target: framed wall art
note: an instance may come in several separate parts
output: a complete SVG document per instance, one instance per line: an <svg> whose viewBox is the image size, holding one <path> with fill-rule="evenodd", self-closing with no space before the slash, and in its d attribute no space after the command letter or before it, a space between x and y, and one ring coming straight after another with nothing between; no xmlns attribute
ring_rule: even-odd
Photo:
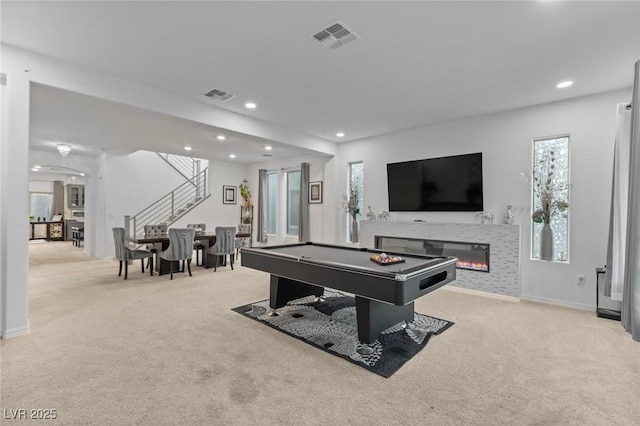
<svg viewBox="0 0 640 426"><path fill-rule="evenodd" d="M236 195L237 191L237 187L233 186L223 185L223 204L236 204L237 200Z"/></svg>
<svg viewBox="0 0 640 426"><path fill-rule="evenodd" d="M323 181L315 181L313 182L309 182L309 198L308 203L322 203L323 189Z"/></svg>

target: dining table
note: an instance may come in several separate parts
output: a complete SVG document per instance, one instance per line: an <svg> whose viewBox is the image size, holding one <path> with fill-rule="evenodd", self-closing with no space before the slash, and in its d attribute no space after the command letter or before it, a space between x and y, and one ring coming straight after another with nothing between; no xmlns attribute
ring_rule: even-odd
<svg viewBox="0 0 640 426"><path fill-rule="evenodd" d="M159 275L170 273L170 262L163 259L159 258L159 253L167 249L169 245L169 235L146 237L142 236L138 237L127 237L127 241L136 245L151 244L154 246L155 258L155 273ZM214 245L217 239L215 232L196 232L193 240L199 242L203 245L202 266L205 268L216 267L217 257L221 257L223 261L225 256L216 256L208 253L208 249ZM236 233L236 238L251 238L251 233ZM178 269L175 265L174 272Z"/></svg>

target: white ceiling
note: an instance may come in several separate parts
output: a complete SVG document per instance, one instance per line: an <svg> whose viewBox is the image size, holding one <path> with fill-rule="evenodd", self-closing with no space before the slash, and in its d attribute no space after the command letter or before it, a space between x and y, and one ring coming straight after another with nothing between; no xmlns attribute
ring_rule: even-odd
<svg viewBox="0 0 640 426"><path fill-rule="evenodd" d="M559 1L469 2L365 2L268 2L6 2L2 3L2 39L5 43L96 69L223 109L273 123L326 140L339 142L336 131L346 132L345 141L370 137L442 122L592 94L632 86L633 63L640 58L640 1L563 2ZM58 139L90 141L93 147L161 149L155 147L180 145L177 140L199 141L208 150L218 129L199 124L43 86L34 87L32 145ZM316 31L339 19L361 38L336 50L327 50L310 36ZM250 161L262 161L262 141L236 133L237 149L253 153ZM214 87L237 95L225 104L206 98L202 95ZM576 82L570 89L558 90L554 84L569 79ZM257 110L245 110L243 103L250 100L258 104ZM282 156L295 155L296 150L282 146Z"/></svg>

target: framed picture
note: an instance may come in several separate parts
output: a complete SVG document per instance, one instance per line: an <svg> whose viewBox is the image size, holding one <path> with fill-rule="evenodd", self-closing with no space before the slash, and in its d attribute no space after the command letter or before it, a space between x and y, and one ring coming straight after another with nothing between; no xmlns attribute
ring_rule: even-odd
<svg viewBox="0 0 640 426"><path fill-rule="evenodd" d="M323 192L322 188L323 182L321 181L316 181L314 182L309 182L309 203L322 203L322 198Z"/></svg>
<svg viewBox="0 0 640 426"><path fill-rule="evenodd" d="M237 187L235 186L231 186L223 185L223 204L236 204L236 193Z"/></svg>

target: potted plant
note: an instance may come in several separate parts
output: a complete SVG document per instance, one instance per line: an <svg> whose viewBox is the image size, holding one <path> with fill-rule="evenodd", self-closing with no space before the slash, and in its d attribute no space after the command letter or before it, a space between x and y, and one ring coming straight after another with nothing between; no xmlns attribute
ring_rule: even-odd
<svg viewBox="0 0 640 426"><path fill-rule="evenodd" d="M245 178L240 185L239 187L240 191L240 194L244 201L244 206L252 206L251 195L251 191L249 185L249 183Z"/></svg>

